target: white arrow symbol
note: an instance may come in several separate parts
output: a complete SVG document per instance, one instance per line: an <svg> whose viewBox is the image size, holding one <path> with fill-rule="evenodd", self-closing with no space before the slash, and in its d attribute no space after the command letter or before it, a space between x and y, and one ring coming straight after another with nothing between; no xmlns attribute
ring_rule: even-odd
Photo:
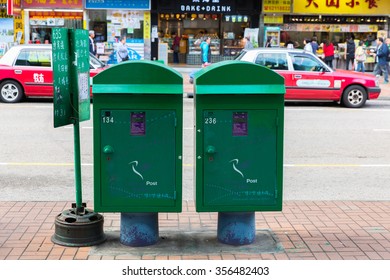
<svg viewBox="0 0 390 280"><path fill-rule="evenodd" d="M235 164L238 164L239 162L239 160L238 159L234 159L228 162L232 162L233 164L233 169L238 173L244 178L245 178L243 174L240 170L238 170Z"/></svg>
<svg viewBox="0 0 390 280"><path fill-rule="evenodd" d="M142 180L144 180L143 176L135 169L135 166L138 166L138 161L131 161L133 162L128 163L132 165L132 168L133 172L142 178Z"/></svg>

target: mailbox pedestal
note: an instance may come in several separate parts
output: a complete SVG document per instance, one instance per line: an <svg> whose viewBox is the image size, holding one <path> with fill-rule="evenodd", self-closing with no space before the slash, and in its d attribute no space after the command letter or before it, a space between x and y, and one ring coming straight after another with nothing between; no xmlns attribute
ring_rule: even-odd
<svg viewBox="0 0 390 280"><path fill-rule="evenodd" d="M132 246L143 246L155 243L158 239L158 212L181 212L182 200L182 133L183 111L183 80L181 74L161 63L148 61L130 61L113 66L94 77L93 84L94 148L94 205L96 210L102 212L121 212L121 243Z"/></svg>
<svg viewBox="0 0 390 280"><path fill-rule="evenodd" d="M250 63L238 61L227 61L214 64L203 69L195 75L194 86L194 99L196 124L195 147L195 172L196 208L198 212L219 212L218 223L218 238L221 242L234 245L240 245L252 243L255 239L255 211L281 211L282 207L284 97L285 89L283 77L273 71L261 66Z"/></svg>

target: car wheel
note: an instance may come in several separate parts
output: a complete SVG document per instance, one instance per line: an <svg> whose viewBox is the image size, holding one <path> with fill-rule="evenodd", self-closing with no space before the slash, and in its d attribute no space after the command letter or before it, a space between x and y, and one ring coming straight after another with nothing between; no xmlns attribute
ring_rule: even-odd
<svg viewBox="0 0 390 280"><path fill-rule="evenodd" d="M16 103L21 101L23 97L23 92L22 88L19 83L9 80L10 81L5 81L0 84L0 100L5 103Z"/></svg>
<svg viewBox="0 0 390 280"><path fill-rule="evenodd" d="M353 85L348 87L347 87L343 94L342 101L343 105L349 108L358 108L363 107L367 99L367 95L366 90L361 86L357 85Z"/></svg>

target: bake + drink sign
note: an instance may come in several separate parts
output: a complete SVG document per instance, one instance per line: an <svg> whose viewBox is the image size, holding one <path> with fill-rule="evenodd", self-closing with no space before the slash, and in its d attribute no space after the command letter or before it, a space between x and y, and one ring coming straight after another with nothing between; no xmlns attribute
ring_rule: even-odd
<svg viewBox="0 0 390 280"><path fill-rule="evenodd" d="M235 4L235 0L183 0L179 3L179 9L181 12L202 13L221 13L225 14L234 13L236 9Z"/></svg>

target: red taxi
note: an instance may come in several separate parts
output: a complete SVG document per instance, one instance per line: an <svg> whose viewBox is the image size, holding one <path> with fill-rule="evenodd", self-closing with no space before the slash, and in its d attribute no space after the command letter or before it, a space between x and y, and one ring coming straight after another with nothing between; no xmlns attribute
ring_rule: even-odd
<svg viewBox="0 0 390 280"><path fill-rule="evenodd" d="M53 81L52 58L52 49L51 45L45 44L40 45L21 45L15 46L8 50L0 60L0 102L13 103L19 102L25 97L53 97ZM92 55L90 55L90 77L94 76L106 68L105 64Z"/></svg>
<svg viewBox="0 0 390 280"><path fill-rule="evenodd" d="M275 48L258 48L256 49L243 50L236 59L255 63L266 67L275 71L284 77L286 90L285 99L292 100L336 101L347 107L354 108L361 108L366 102L366 100L375 99L379 97L381 90L379 86L378 81L373 75L343 70L334 70L329 67L320 59L312 53L297 49Z"/></svg>

